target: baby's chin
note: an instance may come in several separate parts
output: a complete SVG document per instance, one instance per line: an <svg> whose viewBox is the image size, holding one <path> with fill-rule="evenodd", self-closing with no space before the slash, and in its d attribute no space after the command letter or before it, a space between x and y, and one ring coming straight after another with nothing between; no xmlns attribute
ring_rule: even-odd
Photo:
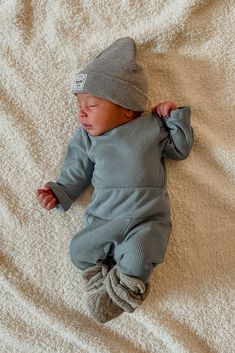
<svg viewBox="0 0 235 353"><path fill-rule="evenodd" d="M92 136L99 136L103 134L104 132L98 130L92 127L93 128L86 129L87 132Z"/></svg>
<svg viewBox="0 0 235 353"><path fill-rule="evenodd" d="M106 129L104 130L92 127L92 128L86 129L86 131L92 136L100 136L104 134L110 130L111 129Z"/></svg>

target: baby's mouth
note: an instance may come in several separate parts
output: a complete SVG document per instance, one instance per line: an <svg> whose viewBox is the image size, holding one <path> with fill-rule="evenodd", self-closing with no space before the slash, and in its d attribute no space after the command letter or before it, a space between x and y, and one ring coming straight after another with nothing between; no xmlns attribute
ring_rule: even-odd
<svg viewBox="0 0 235 353"><path fill-rule="evenodd" d="M82 124L82 126L84 129L88 129L92 128L92 125L86 124Z"/></svg>

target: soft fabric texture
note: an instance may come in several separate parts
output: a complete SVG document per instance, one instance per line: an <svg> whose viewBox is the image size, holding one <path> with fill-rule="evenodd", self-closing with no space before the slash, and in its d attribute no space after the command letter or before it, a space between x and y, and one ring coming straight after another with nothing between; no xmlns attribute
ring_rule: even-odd
<svg viewBox="0 0 235 353"><path fill-rule="evenodd" d="M86 294L86 298L87 306L89 312L92 318L99 323L106 323L118 317L123 314L124 310L118 305L113 301L109 295L105 286L102 286L102 287L92 293L90 293Z"/></svg>
<svg viewBox="0 0 235 353"><path fill-rule="evenodd" d="M106 48L93 59L81 72L77 74L73 88L73 94L88 93L109 100L125 108L135 111L145 111L146 105L148 101L148 87L147 76L141 66L137 62L137 54L136 45L133 39L129 37L124 37L118 39L107 48Z"/></svg>
<svg viewBox="0 0 235 353"><path fill-rule="evenodd" d="M117 266L114 266L108 273L104 281L104 286L106 287L108 295L113 301L115 303L125 311L131 313L140 306L147 297L149 293L149 283L143 283L139 278L131 277L123 273L118 270Z"/></svg>
<svg viewBox="0 0 235 353"><path fill-rule="evenodd" d="M95 290L99 289L103 285L105 277L107 276L109 269L109 267L105 264L102 261L101 263L97 263L95 266L91 267L84 271L82 271L82 277L84 281L86 291L90 291L94 289Z"/></svg>
<svg viewBox="0 0 235 353"><path fill-rule="evenodd" d="M233 299L235 193L234 122L234 9L232 1L175 0L125 1L38 1L2 0L0 9L1 57L0 75L1 79L1 194L0 215L1 219L0 346L3 353L156 353L231 353L235 351L232 326ZM69 259L68 246L74 233L83 227L83 213L91 198L91 188L85 192L67 213L42 210L37 203L34 191L58 176L68 141L77 128L76 113L76 101L72 88L76 73L117 38L131 36L137 44L141 64L147 72L152 105L170 99L180 106L191 105L195 140L192 152L186 161L167 161L168 189L172 211L173 229L164 263L155 269L151 282L151 291L141 307L131 314L126 313L104 325L94 322L86 308L83 279Z"/></svg>
<svg viewBox="0 0 235 353"><path fill-rule="evenodd" d="M102 262L81 272L85 285L86 293L84 294L86 298L86 304L91 317L100 323L105 323L114 319L121 315L124 312L133 313L143 302L147 297L149 293L149 283L143 283L140 279L121 273L117 268L117 266L110 268Z"/></svg>
<svg viewBox="0 0 235 353"><path fill-rule="evenodd" d="M95 320L100 323L105 323L109 321L114 319L122 314L124 310L114 302L109 295L107 291L106 285L103 284L110 270L108 266L103 263L100 263L82 272L82 277L84 281L86 291L85 295L87 308L91 316Z"/></svg>

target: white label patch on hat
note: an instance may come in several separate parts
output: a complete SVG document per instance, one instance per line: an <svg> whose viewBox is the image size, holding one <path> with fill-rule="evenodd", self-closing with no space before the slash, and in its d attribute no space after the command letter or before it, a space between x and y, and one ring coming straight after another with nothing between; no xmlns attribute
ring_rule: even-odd
<svg viewBox="0 0 235 353"><path fill-rule="evenodd" d="M76 77L73 89L76 90L83 90L87 77L87 74L78 74Z"/></svg>

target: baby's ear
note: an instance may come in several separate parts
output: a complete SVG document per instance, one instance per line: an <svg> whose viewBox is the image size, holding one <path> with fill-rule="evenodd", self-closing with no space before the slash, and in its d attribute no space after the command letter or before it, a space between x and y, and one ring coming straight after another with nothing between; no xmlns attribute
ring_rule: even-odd
<svg viewBox="0 0 235 353"><path fill-rule="evenodd" d="M127 119L134 118L138 117L141 113L141 112L134 111L132 110L126 109L125 114L125 115Z"/></svg>
<svg viewBox="0 0 235 353"><path fill-rule="evenodd" d="M125 109L124 113L125 117L129 118L132 117L132 116L134 112L132 110L126 109Z"/></svg>

